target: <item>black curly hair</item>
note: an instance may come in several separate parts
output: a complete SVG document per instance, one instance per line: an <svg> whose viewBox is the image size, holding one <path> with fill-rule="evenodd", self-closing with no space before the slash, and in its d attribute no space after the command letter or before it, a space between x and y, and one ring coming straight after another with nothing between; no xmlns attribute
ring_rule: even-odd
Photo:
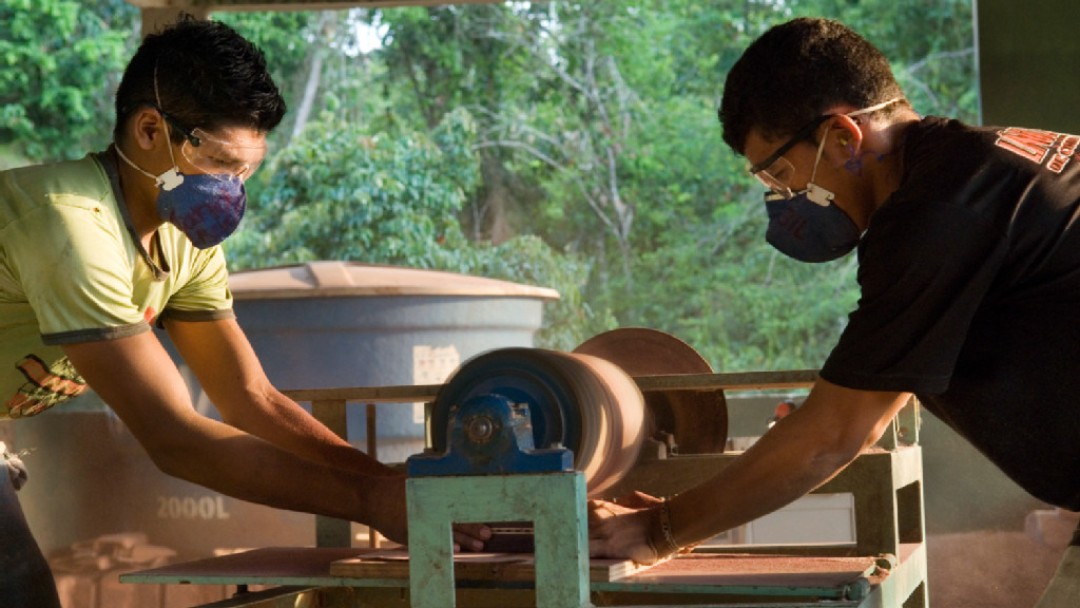
<svg viewBox="0 0 1080 608"><path fill-rule="evenodd" d="M770 139L792 135L836 104L846 104L861 108L904 96L884 55L868 41L840 22L822 18L798 18L771 28L749 46L728 74L718 115L723 127L723 138L732 149L742 155L749 131L754 128ZM908 104L904 100L877 111L888 114Z"/></svg>
<svg viewBox="0 0 1080 608"><path fill-rule="evenodd" d="M267 133L279 124L286 110L285 102L267 70L265 58L259 49L226 24L211 20L201 20L185 14L176 22L155 33L146 36L125 70L116 94L116 123L113 135L118 138L127 119L141 107L154 106L167 113L174 123L190 128L199 127L210 130L225 126L241 126ZM180 137L173 124L173 136Z"/></svg>

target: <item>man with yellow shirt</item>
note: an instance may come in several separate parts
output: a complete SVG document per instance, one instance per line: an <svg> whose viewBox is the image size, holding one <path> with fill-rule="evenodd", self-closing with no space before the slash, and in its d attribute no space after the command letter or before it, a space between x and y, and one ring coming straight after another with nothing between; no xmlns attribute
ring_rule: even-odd
<svg viewBox="0 0 1080 608"><path fill-rule="evenodd" d="M38 414L92 388L122 420L164 472L247 501L367 523L396 541L405 541L404 477L348 445L271 385L235 319L221 243L237 226L245 209L244 183L266 155L266 135L280 122L286 106L268 72L261 52L229 27L216 21L184 20L145 39L125 71L117 93L114 143L108 150L74 161L0 172L0 416L16 419ZM26 524L14 489L24 478L11 454L5 457L13 484L0 474L0 605L11 608L60 606L48 567ZM221 414L222 423L196 414L177 368L150 328L162 326ZM489 530L475 526L456 531L456 539L476 549Z"/></svg>

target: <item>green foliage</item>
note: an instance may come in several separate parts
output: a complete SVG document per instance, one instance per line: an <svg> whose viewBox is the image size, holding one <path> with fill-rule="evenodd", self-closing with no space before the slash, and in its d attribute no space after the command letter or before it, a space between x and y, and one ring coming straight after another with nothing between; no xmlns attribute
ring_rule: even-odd
<svg viewBox="0 0 1080 608"><path fill-rule="evenodd" d="M6 34L0 38L0 145L13 145L13 152L30 160L69 159L83 156L89 148L103 148L110 140L113 121L112 96L122 70L134 46L138 30L136 26L137 11L121 0L99 0L93 3L57 0L0 0L0 22Z"/></svg>
<svg viewBox="0 0 1080 608"><path fill-rule="evenodd" d="M468 191L458 211L459 225L470 229L455 233L453 254L411 258L412 263L562 287L564 294L541 339L567 349L591 334L618 324L656 327L684 338L721 369L820 366L857 298L852 258L812 267L785 259L766 245L759 189L745 175L742 162L722 144L714 113L725 73L748 43L768 27L801 13L839 18L864 33L896 61L896 72L919 111L973 117L975 103L970 5L961 0L793 0L788 3L673 0L632 2L454 6L384 10L366 14L366 19L387 26L384 46L373 54L376 67L367 71L387 105L385 128L434 126L451 108L469 107L478 124L475 145L482 151L478 188ZM518 236L496 245L486 245L487 235L508 224ZM467 234L473 247L459 247L456 238ZM305 247L292 247L293 255L307 255ZM554 263L565 266L565 274L554 273ZM298 217L281 222L305 225Z"/></svg>
<svg viewBox="0 0 1080 608"><path fill-rule="evenodd" d="M465 241L455 216L478 181L477 162L472 148L476 128L469 113L459 110L446 115L430 135L409 131L371 135L351 123L342 123L329 114L312 124L250 185L252 209L248 220L228 244L230 263L236 270L317 260L348 260L452 271L550 287L560 292L562 298L549 306L539 338L545 344L570 349L593 333L613 327L613 319L594 314L580 295L588 276L588 265L570 255L559 255L536 236L521 236L496 246Z"/></svg>
<svg viewBox="0 0 1080 608"><path fill-rule="evenodd" d="M215 14L261 45L292 110L273 139L267 166L248 184L252 206L241 230L227 244L234 269L325 259L352 260L455 271L556 288L563 298L547 306L539 345L567 349L613 326L646 326L670 332L692 344L720 371L815 367L823 362L856 302L855 257L811 266L790 261L767 246L760 188L746 175L743 161L723 144L715 113L726 73L748 44L768 27L800 14L843 20L884 50L916 111L976 121L978 104L971 0L628 0L586 3L493 3L329 12L248 12ZM78 2L0 0L0 20L13 34L0 42L0 151L37 158L81 155L89 142L108 141L107 103L135 33L130 7L120 0ZM380 26L383 45L371 53L360 52L356 25ZM299 110L311 101L310 117Z"/></svg>
<svg viewBox="0 0 1080 608"><path fill-rule="evenodd" d="M228 24L259 47L268 58L271 75L280 88L288 108L295 109L303 92L304 79L310 58L318 38L316 13L301 11L245 12L225 12L216 14L212 17ZM289 124L284 126L271 135L271 145L278 146L284 145L290 132Z"/></svg>
<svg viewBox="0 0 1080 608"><path fill-rule="evenodd" d="M720 205L713 216L698 226L685 225L669 243L642 254L635 264L637 275L653 283L644 286L641 279L632 298L638 324L665 330L694 346L717 370L788 369L819 366L830 350L848 312L853 308L857 295L854 284L855 256L826 264L808 265L791 260L761 242L766 220L760 209L746 200Z"/></svg>
<svg viewBox="0 0 1080 608"><path fill-rule="evenodd" d="M455 218L477 178L475 159L469 145L474 132L471 118L464 110L448 114L430 136L416 132L370 135L357 125L339 122L330 114L309 125L301 136L278 155L264 173L265 188L253 183L252 219L230 245L231 256L238 267L328 259L350 260L433 268L441 258L464 241Z"/></svg>
<svg viewBox="0 0 1080 608"><path fill-rule="evenodd" d="M606 310L597 310L583 296L590 273L589 265L577 256L566 253L558 253L536 235L520 235L496 246L480 242L459 258L456 265L452 264L441 269L547 287L559 291L560 299L547 305L544 312L543 325L536 337L536 343L548 348L571 350L591 336L616 327L616 319Z"/></svg>

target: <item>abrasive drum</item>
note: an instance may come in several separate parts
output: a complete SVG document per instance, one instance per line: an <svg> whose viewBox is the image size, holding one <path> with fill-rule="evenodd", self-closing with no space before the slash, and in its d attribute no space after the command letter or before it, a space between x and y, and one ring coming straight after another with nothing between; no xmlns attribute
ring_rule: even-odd
<svg viewBox="0 0 1080 608"><path fill-rule="evenodd" d="M573 451L575 469L584 472L589 496L597 496L616 484L636 462L645 436L644 400L633 379L613 363L590 355L531 348L504 348L487 352L465 362L438 391L431 412L431 443L436 452L445 452L452 407L475 397L486 395L500 395L515 403L523 403L529 406L535 448L565 447Z"/></svg>
<svg viewBox="0 0 1080 608"><path fill-rule="evenodd" d="M709 454L722 453L726 446L728 430L727 402L721 389L704 391L676 390L650 391L644 393L646 408L646 436L666 443L670 441L678 454ZM658 375L713 374L711 366L694 348L676 337L654 329L634 327L625 327L598 334L579 345L573 352L577 354L588 354L608 360L633 377Z"/></svg>

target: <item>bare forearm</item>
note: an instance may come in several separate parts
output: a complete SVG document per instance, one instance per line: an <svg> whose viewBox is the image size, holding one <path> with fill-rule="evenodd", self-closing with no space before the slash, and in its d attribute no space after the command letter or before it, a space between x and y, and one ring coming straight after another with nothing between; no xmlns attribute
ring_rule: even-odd
<svg viewBox="0 0 1080 608"><path fill-rule="evenodd" d="M301 458L257 437L236 430L227 425L203 418L189 421L190 427L174 433L170 441L146 446L156 464L166 473L240 499L279 508L331 516L375 525L379 524L379 509L376 503L380 494L380 480L376 477L325 465Z"/></svg>
<svg viewBox="0 0 1080 608"><path fill-rule="evenodd" d="M168 324L170 335L222 416L225 422L310 461L366 475L391 475L393 471L352 447L322 424L295 402L284 395L270 383L243 333L234 321L208 322L183 322L173 321Z"/></svg>
<svg viewBox="0 0 1080 608"><path fill-rule="evenodd" d="M713 478L673 499L669 506L675 539L681 545L698 542L723 531L756 519L790 503L832 478L863 450L873 445L897 411L907 402L909 395L900 393L858 391L841 387L819 380L802 407L781 421L742 456Z"/></svg>
<svg viewBox="0 0 1080 608"><path fill-rule="evenodd" d="M726 530L763 516L793 501L827 481L845 466L861 451L875 442L894 415L907 402L908 394L863 391L841 387L819 379L802 407L782 420L750 449L713 477L669 500L664 507L637 510L601 501L590 506L590 554L597 557L631 558L642 563L653 563L670 555L681 547L698 543Z"/></svg>
<svg viewBox="0 0 1080 608"><path fill-rule="evenodd" d="M272 393L261 400L252 399L251 403L262 404L256 410L248 409L246 416L235 416L225 421L231 425L262 438L287 451L314 462L365 475L397 475L394 470L350 445L346 440L338 436L297 404L272 388Z"/></svg>
<svg viewBox="0 0 1080 608"><path fill-rule="evenodd" d="M741 525L770 513L801 497L829 479L845 466L857 452L831 452L784 432L785 423L775 427L749 450L712 479L679 495L669 503L675 539L679 545L684 546L702 541L722 531Z"/></svg>

